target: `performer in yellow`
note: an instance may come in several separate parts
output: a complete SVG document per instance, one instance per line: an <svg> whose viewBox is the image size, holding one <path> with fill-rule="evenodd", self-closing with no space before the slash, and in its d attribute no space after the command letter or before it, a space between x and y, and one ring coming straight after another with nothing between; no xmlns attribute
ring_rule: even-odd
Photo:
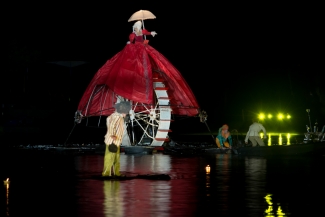
<svg viewBox="0 0 325 217"><path fill-rule="evenodd" d="M120 146L122 142L122 139L124 131L124 118L129 112L131 108L131 103L127 101L123 101L118 103L114 106L116 110L114 113L107 117L106 123L107 125L107 132L105 136L105 141L106 147L104 159L104 166L102 176L121 176L120 171ZM109 145L113 143L117 146L117 152L113 152L109 150Z"/></svg>

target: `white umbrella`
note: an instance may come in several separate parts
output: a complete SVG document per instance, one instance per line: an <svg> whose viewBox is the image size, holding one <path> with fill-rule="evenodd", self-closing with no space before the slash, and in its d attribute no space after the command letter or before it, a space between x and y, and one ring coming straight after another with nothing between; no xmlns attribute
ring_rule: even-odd
<svg viewBox="0 0 325 217"><path fill-rule="evenodd" d="M143 21L142 22L143 29L145 28L144 25L144 24L143 20L150 19L155 19L156 17L153 13L147 10L140 10L136 12L129 18L128 22L139 20ZM146 39L146 36L145 37Z"/></svg>

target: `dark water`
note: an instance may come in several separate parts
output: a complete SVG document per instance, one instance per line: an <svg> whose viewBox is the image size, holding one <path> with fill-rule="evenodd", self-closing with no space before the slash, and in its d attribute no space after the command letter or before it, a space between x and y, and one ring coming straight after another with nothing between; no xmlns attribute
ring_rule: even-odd
<svg viewBox="0 0 325 217"><path fill-rule="evenodd" d="M93 177L101 174L103 163L103 155L78 155L54 154L44 151L34 152L1 152L1 179L10 178L9 189L5 184L1 189L1 216L78 216L82 217L117 216L244 216L322 216L325 205L325 179L324 175L325 157L313 158L300 157L274 158L251 158L241 157L229 154L219 154L211 156L180 157L165 155L158 153L150 155L121 155L121 172L128 175L137 174L167 174L171 175L171 180L156 180L136 179L120 181L102 181ZM209 175L205 169L208 164L211 168Z"/></svg>

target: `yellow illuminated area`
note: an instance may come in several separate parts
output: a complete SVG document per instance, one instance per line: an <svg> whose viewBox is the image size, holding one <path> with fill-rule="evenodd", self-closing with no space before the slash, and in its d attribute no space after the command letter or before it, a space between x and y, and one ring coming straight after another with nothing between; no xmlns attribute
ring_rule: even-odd
<svg viewBox="0 0 325 217"><path fill-rule="evenodd" d="M266 217L267 216L270 216L268 217L274 216L272 210L273 212L273 207L271 206L270 205L266 211L265 209L265 213L267 213Z"/></svg>
<svg viewBox="0 0 325 217"><path fill-rule="evenodd" d="M282 134L279 134L279 142L278 140L280 146L281 144L282 146Z"/></svg>
<svg viewBox="0 0 325 217"><path fill-rule="evenodd" d="M265 118L265 117L264 113L260 113L258 116L258 117L260 120L264 120Z"/></svg>
<svg viewBox="0 0 325 217"><path fill-rule="evenodd" d="M268 142L268 146L271 146L272 145L271 138L271 134L269 132Z"/></svg>
<svg viewBox="0 0 325 217"><path fill-rule="evenodd" d="M271 206L272 204L273 206L272 200L272 196L271 198L272 194L267 194L269 195L265 196L266 202L269 203L267 204Z"/></svg>
<svg viewBox="0 0 325 217"><path fill-rule="evenodd" d="M283 120L284 119L284 115L281 113L280 112L277 116L277 117L279 120Z"/></svg>
<svg viewBox="0 0 325 217"><path fill-rule="evenodd" d="M282 211L281 206L279 206L277 212L277 216L285 216L285 213Z"/></svg>
<svg viewBox="0 0 325 217"><path fill-rule="evenodd" d="M4 179L4 185L9 185L10 183L9 179L8 177L5 181Z"/></svg>
<svg viewBox="0 0 325 217"><path fill-rule="evenodd" d="M206 173L209 174L210 174L210 166L208 164L205 169L206 169Z"/></svg>
<svg viewBox="0 0 325 217"><path fill-rule="evenodd" d="M263 131L262 133L261 131L260 136L263 140L264 135Z"/></svg>
<svg viewBox="0 0 325 217"><path fill-rule="evenodd" d="M282 216L286 216L286 215L282 210L280 205L278 203L278 207L275 214L273 211L273 206L272 197L271 199L272 194L268 194L265 198L267 205L268 203L268 207L265 211L266 215L264 215L269 217Z"/></svg>
<svg viewBox="0 0 325 217"><path fill-rule="evenodd" d="M296 141L295 137L301 135L296 133L281 132L271 131L267 133L267 145L270 146L275 145L273 144L281 145L285 144L286 145L292 145L291 142L291 140L295 142ZM262 139L262 133L259 133L259 137L260 135ZM266 141L265 142L266 144Z"/></svg>
<svg viewBox="0 0 325 217"><path fill-rule="evenodd" d="M272 200L271 195L267 195L265 198L267 203L268 203L268 208L265 210L266 216L274 216L273 212L273 208L272 204L273 204L271 200Z"/></svg>
<svg viewBox="0 0 325 217"><path fill-rule="evenodd" d="M291 119L291 117L288 113L286 117L287 119Z"/></svg>
<svg viewBox="0 0 325 217"><path fill-rule="evenodd" d="M268 116L268 119L270 119L274 116L272 114L268 114L267 118Z"/></svg>
<svg viewBox="0 0 325 217"><path fill-rule="evenodd" d="M10 215L9 210L9 184L10 182L8 177L4 182L6 186L6 213L7 215L5 216L10 216L9 213Z"/></svg>

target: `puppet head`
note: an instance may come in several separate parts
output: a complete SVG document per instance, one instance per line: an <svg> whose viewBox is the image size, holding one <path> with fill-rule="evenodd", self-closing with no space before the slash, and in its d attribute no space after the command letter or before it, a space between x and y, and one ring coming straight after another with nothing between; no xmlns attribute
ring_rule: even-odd
<svg viewBox="0 0 325 217"><path fill-rule="evenodd" d="M128 114L131 109L131 103L128 101L121 101L121 102L114 105L115 108L117 112L122 114L125 113L123 114Z"/></svg>
<svg viewBox="0 0 325 217"><path fill-rule="evenodd" d="M134 23L133 28L133 33L135 30L135 28L138 28L136 29L141 30L142 24L142 22L140 21L138 21Z"/></svg>

